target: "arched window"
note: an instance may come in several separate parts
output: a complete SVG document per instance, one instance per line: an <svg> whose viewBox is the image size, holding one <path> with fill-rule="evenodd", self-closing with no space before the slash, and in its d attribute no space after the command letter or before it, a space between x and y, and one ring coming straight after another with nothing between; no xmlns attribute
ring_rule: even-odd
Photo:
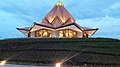
<svg viewBox="0 0 120 67"><path fill-rule="evenodd" d="M51 37L51 31L46 29L42 29L35 32L36 37Z"/></svg>
<svg viewBox="0 0 120 67"><path fill-rule="evenodd" d="M59 33L59 37L63 37L72 38L76 38L77 36L77 32L69 29L65 29L67 30L60 30Z"/></svg>

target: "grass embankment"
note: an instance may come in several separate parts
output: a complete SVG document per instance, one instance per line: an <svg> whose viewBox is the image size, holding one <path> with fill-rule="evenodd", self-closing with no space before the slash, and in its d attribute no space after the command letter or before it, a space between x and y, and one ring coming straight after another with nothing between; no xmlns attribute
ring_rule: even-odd
<svg viewBox="0 0 120 67"><path fill-rule="evenodd" d="M120 63L120 40L107 38L92 38L88 39L72 38L38 38L18 38L14 39L8 39L0 40L0 60L6 59L10 57L9 61L12 61L9 63L19 63L30 64L48 64L53 63L57 60L61 60L68 55L71 56L77 53L81 53L80 54L66 62L66 64L88 64L105 65L119 65Z"/></svg>

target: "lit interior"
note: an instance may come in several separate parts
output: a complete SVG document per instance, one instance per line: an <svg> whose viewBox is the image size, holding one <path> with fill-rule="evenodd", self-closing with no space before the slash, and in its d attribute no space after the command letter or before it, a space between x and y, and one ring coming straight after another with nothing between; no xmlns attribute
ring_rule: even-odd
<svg viewBox="0 0 120 67"><path fill-rule="evenodd" d="M72 30L63 30L59 31L59 37L63 37L72 38L76 38L77 36L77 32L76 32Z"/></svg>
<svg viewBox="0 0 120 67"><path fill-rule="evenodd" d="M40 30L36 32L36 37L51 37L51 31L50 30L42 29L44 30Z"/></svg>
<svg viewBox="0 0 120 67"><path fill-rule="evenodd" d="M83 39L85 37L86 38L87 37L88 39L88 35L84 33L83 34Z"/></svg>

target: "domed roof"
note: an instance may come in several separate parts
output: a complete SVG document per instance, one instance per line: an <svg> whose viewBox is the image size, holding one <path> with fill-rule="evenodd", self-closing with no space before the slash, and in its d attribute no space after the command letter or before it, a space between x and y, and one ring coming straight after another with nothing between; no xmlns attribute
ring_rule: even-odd
<svg viewBox="0 0 120 67"><path fill-rule="evenodd" d="M64 4L63 3L59 1L59 2L56 3L57 6L64 6Z"/></svg>

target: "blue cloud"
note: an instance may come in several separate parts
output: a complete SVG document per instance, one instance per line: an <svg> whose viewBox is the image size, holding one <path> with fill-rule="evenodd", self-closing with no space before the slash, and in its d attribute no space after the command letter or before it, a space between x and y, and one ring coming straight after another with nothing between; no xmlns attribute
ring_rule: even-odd
<svg viewBox="0 0 120 67"><path fill-rule="evenodd" d="M75 17L78 19L81 18L81 19L90 18L103 17L103 16L111 14L115 14L116 13L115 10L112 10L112 12L109 12L109 14L108 13L108 11L103 11L107 9L114 4L118 4L118 1L116 0L80 0L82 1L78 0L76 1L78 2L72 2L74 3L70 5L70 8L68 4L68 6L71 12L74 16ZM116 14L119 16L120 16L120 14Z"/></svg>
<svg viewBox="0 0 120 67"><path fill-rule="evenodd" d="M89 19L81 19L76 21L82 26L93 27L95 27L93 28L97 27L100 29L96 32L98 33L94 33L96 34L92 37L102 37L115 38L119 38L120 40L120 29L119 31L120 27L120 21L119 23L120 19L120 18L110 17L111 16L107 16L103 17Z"/></svg>
<svg viewBox="0 0 120 67"><path fill-rule="evenodd" d="M85 26L95 27L99 27L101 29L96 33L95 37L99 36L104 37L111 37L120 38L120 34L119 36L120 31L116 30L119 29L120 29L120 22L119 24L120 18L120 1L118 0L68 0L70 1L64 0L60 0L62 1L64 5L67 9L75 18L80 25ZM52 0L0 0L0 34L0 38L17 37L24 37L24 35L20 33L20 32L16 30L16 27L22 27L29 26L35 21L40 22L44 17L54 6L54 4L58 1ZM110 34L111 33L113 34Z"/></svg>
<svg viewBox="0 0 120 67"><path fill-rule="evenodd" d="M24 35L19 33L16 29L19 25L19 27L23 26L27 26L31 23L26 23L27 21L23 19L22 20L18 18L16 18L16 15L2 11L0 9L0 16L1 14L0 21L0 31L1 29L0 33L0 37L3 38L17 37L25 36Z"/></svg>

